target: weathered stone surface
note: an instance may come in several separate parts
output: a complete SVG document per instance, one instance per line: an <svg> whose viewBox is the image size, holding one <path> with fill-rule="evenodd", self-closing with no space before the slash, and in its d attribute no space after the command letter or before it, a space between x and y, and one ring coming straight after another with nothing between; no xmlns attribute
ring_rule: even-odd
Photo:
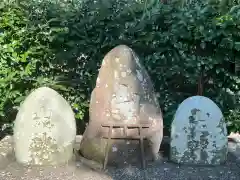
<svg viewBox="0 0 240 180"><path fill-rule="evenodd" d="M200 164L217 165L225 162L227 157L227 141L228 143L226 126L222 112L219 108L213 101L208 98L201 96L193 96L183 101L178 108L172 123L170 153L170 159L175 162L185 164Z"/></svg>
<svg viewBox="0 0 240 180"><path fill-rule="evenodd" d="M21 105L15 121L14 128L14 147L16 159L19 163L35 165L53 165L65 163L69 161L72 157L73 153L73 148L75 140L76 134L76 126L75 121L74 114L70 106L64 98L55 91L49 88L45 87L41 87L32 92L25 100Z"/></svg>
<svg viewBox="0 0 240 180"><path fill-rule="evenodd" d="M90 110L90 118L89 125L84 133L80 151L83 156L89 159L99 162L103 162L105 151L106 140L99 138L103 135L108 136L108 128L101 128L101 124L110 122L114 123L135 124L151 124L151 128L148 130L143 130L144 135L146 135L151 148L149 150L152 158L157 159L160 145L162 140L163 132L163 123L162 114L155 95L153 85L147 72L144 67L140 64L139 59L133 51L128 47L124 45L119 45L113 49L104 57L97 80L96 86L91 95ZM113 147L109 156L109 164L115 160L117 161L117 157L121 158L118 153L129 148L127 144L131 145L131 142L127 142L119 140L113 141L111 142ZM138 135L138 129L129 129L127 133L130 136L134 136ZM123 129L112 130L113 136L118 135L123 135Z"/></svg>

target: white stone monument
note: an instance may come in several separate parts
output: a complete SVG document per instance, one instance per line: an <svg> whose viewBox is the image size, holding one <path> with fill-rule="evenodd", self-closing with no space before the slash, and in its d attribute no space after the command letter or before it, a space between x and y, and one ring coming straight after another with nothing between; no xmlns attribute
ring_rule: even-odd
<svg viewBox="0 0 240 180"><path fill-rule="evenodd" d="M227 131L226 126L222 112L219 108L213 101L208 98L201 96L193 96L183 101L178 108L173 120L172 124L171 133L170 156L170 160L182 164L191 164L214 165L218 165L225 162L227 157Z"/></svg>
<svg viewBox="0 0 240 180"><path fill-rule="evenodd" d="M70 106L64 98L55 91L46 87L42 87L35 90L28 96L20 107L15 121L14 128L14 148L16 159L19 163L31 165L54 165L66 163L72 158L73 152L73 148L75 140L76 134L76 126L74 114Z"/></svg>

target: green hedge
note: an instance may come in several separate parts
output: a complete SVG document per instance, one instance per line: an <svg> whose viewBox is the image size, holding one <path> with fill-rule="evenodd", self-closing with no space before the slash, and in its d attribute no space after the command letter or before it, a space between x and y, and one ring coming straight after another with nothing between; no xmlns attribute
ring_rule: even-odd
<svg viewBox="0 0 240 180"><path fill-rule="evenodd" d="M25 0L13 2L3 0L0 4L0 57L1 63L0 75L1 79L0 88L0 108L1 118L0 123L12 122L20 102L34 88L45 85L52 87L61 93L71 104L76 113L77 122L87 122L88 106L90 94L95 85L98 69L105 54L115 46L121 44L126 44L135 50L148 70L155 85L155 89L159 96L159 102L163 111L165 127L169 128L174 114L178 105L187 97L199 94L209 97L217 103L223 111L227 121L229 130L234 131L240 130L240 80L239 76L240 52L240 5L228 4L213 0L207 3L194 2L185 4L181 2L162 3L158 0L147 0L143 2L134 0L99 0L95 1L87 0L76 1L72 0L65 1L35 0L29 2Z"/></svg>

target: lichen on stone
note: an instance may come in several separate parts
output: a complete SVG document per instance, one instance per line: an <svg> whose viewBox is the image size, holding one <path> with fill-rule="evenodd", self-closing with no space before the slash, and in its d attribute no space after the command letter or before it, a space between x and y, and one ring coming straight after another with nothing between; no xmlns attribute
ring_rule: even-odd
<svg viewBox="0 0 240 180"><path fill-rule="evenodd" d="M213 103L210 99L200 96L194 96L183 101L179 107L175 115L172 125L171 142L170 159L178 163L189 164L211 164L215 165L223 163L226 159L227 151L227 142L226 125L224 121L222 113L215 103Z"/></svg>
<svg viewBox="0 0 240 180"><path fill-rule="evenodd" d="M57 140L52 139L51 136L47 136L47 133L42 133L44 134L34 134L34 138L33 138L29 148L31 153L31 162L29 163L41 165L44 164L51 164L53 158L52 156L58 151L58 147L56 141Z"/></svg>

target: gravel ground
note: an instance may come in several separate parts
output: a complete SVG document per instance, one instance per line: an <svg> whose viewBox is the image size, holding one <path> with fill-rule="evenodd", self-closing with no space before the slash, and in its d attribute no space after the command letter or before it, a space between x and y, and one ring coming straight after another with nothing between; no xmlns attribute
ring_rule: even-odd
<svg viewBox="0 0 240 180"><path fill-rule="evenodd" d="M123 169L119 169L117 170L113 168L109 169L109 173L114 180L121 180L119 179L128 180L240 180L240 167L229 157L228 161L225 165L213 167L181 166L169 162L165 162L161 163L160 162L152 163L148 163L148 168L144 171L139 169L135 167L131 167Z"/></svg>
<svg viewBox="0 0 240 180"><path fill-rule="evenodd" d="M6 156L9 161L2 161L5 159L0 156L0 180L240 180L240 161L236 161L240 154L240 144L238 149L236 146L238 145L229 143L229 153L227 162L223 165L214 167L208 166L190 166L178 165L167 161L167 154L163 155L162 160L155 162L147 161L147 166L145 170L142 170L141 165L126 165L119 168L108 166L106 171L99 171L100 165L84 160L77 156L67 165L55 167L27 167L16 163L13 155ZM10 147L11 145L11 139L9 136L5 141L10 143L8 149L5 143L2 149L0 147L1 152L5 152L6 148L12 152ZM75 144L79 148L80 137ZM163 147L167 153L168 151L168 147Z"/></svg>
<svg viewBox="0 0 240 180"><path fill-rule="evenodd" d="M0 180L240 180L240 167L234 162L234 158L230 154L228 160L225 165L213 167L186 166L179 166L176 164L164 161L160 162L148 162L146 170L142 170L140 166L129 166L120 168L108 167L106 171L104 172L97 170L93 170L89 168L80 162L73 162L63 166L53 167L25 167L15 162L10 163L8 166L0 170Z"/></svg>

